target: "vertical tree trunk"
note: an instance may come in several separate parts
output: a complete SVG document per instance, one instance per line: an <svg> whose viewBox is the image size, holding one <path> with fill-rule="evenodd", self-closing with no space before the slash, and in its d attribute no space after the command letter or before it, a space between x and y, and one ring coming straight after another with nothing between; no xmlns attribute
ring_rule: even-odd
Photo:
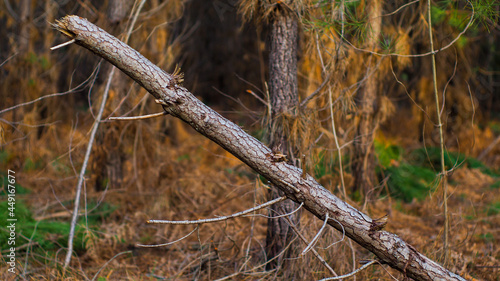
<svg viewBox="0 0 500 281"><path fill-rule="evenodd" d="M112 189L118 188L122 184L123 178L123 153L120 143L120 131L125 124L118 122L106 123L101 124L95 140L96 144L93 149L92 156L92 166L95 188L96 191L102 191L107 188ZM133 0L109 0L108 6L107 15L112 32L118 34L125 29L126 25L124 22L129 14L133 4ZM112 112L118 107L121 99L125 94L127 90L127 78L122 72L115 72L112 83L112 88L115 93L115 98L109 100L106 106L105 113ZM112 65L105 65L103 73L106 73L105 77L108 77L112 71Z"/></svg>
<svg viewBox="0 0 500 281"><path fill-rule="evenodd" d="M108 5L108 9L107 13L109 21L112 24L116 24L120 23L127 17L134 2L135 1L129 0L110 0Z"/></svg>
<svg viewBox="0 0 500 281"><path fill-rule="evenodd" d="M375 117L375 109L377 101L377 94L379 86L378 79L380 78L375 69L377 63L375 56L370 55L367 59L367 76L365 84L361 87L357 95L358 115L358 121L354 144L354 150L352 164L352 169L354 178L353 193L361 192L365 196L369 196L370 191L376 183L374 149L373 144L377 123ZM368 19L366 37L366 49L370 50L374 50L378 43L381 30L381 22L382 0L376 0L372 1L367 1L367 7Z"/></svg>
<svg viewBox="0 0 500 281"><path fill-rule="evenodd" d="M284 7L278 7L272 17L269 38L270 49L269 60L269 88L272 108L269 134L270 146L274 151L287 155L287 161L293 161L295 148L290 138L288 122L296 115L296 107L298 103L297 68L297 48L298 26L296 16ZM294 236L293 231L284 218L275 219L269 218L266 243L267 258L270 260L281 255L269 263L266 268L271 269L282 266L284 258L289 256L291 248L282 253ZM270 217L273 217L292 212L299 206L292 201L288 200L271 206ZM271 199L283 196L283 193L273 186L270 190ZM300 217L299 212L289 216L293 223L298 224Z"/></svg>
<svg viewBox="0 0 500 281"><path fill-rule="evenodd" d="M17 58L17 60L24 60L28 54L30 50L30 34L31 0L23 0L19 2L18 8L19 10L18 35L17 38L11 43L15 51L20 54ZM21 97L20 95L13 95L13 104L18 104ZM18 120L18 114L16 109L13 113L13 120ZM23 68L19 71L25 72L20 76L28 76L27 72L30 71ZM20 66L25 64L19 63ZM23 84L20 80L19 83ZM5 41L10 41L9 39Z"/></svg>
<svg viewBox="0 0 500 281"><path fill-rule="evenodd" d="M31 6L31 0L22 0L19 5L20 11L20 25L18 41L19 47L18 52L23 53L27 53L29 48L30 34L30 23L31 25L30 18L31 14L30 10Z"/></svg>

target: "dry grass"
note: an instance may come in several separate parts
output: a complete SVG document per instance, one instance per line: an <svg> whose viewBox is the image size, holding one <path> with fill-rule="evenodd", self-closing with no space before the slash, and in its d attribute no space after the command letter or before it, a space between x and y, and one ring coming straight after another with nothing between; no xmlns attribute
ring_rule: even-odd
<svg viewBox="0 0 500 281"><path fill-rule="evenodd" d="M258 182L254 174L237 160L209 141L194 133L180 145L159 151L157 157L164 159L158 168L147 169L141 191L130 173L124 179L124 188L106 191L105 202L118 207L111 215L102 219L97 230L90 230L86 235L85 250L74 256L71 269L63 279L60 264L62 257L61 250L53 249L48 251L35 247L27 257L24 251L18 251L19 269L23 270L27 258L28 271L35 280L63 280L81 279L85 276L91 278L105 265L99 275L107 280L149 280L155 276L189 280L194 279L213 280L241 272L233 279L287 280L291 275L305 281L329 276L328 272L310 253L292 260L292 272L279 273L265 272L261 266L265 259L264 243L266 219L259 216L234 219L226 222L204 225L188 238L169 246L154 248L139 248L136 244L158 244L175 241L192 231L196 226L179 226L147 225L147 219L193 220L229 214L249 208L265 201L266 187ZM451 181L457 183L450 187L450 208L452 212L452 270L462 275L485 280L495 280L499 273L498 268L488 268L497 265L500 252L495 243L499 238L500 220L498 215L488 214L489 207L500 200L500 195L489 187L495 180L477 170L462 168L454 172ZM439 257L441 246L442 218L437 197L433 195L427 200L405 204L390 198L380 199L368 205L368 214L377 218L389 213L389 222L386 229L399 235L423 253L434 259ZM36 213L52 214L63 210L54 197L54 192L62 202L71 200L74 180L60 181L60 176L53 172L53 179L43 179L36 171L19 172L18 182L31 190L32 195L22 196ZM348 273L351 269L349 245L339 232L330 229L323 234L316 248L338 274ZM375 276L383 280L390 280L390 274L401 280L401 274L384 266L374 266L358 275L361 280ZM312 239L323 223L306 213L301 220L301 232L308 239ZM357 259L370 259L374 256L356 245ZM102 197L103 192L95 192L87 188L87 199ZM307 246L300 242L298 252ZM3 280L8 276L2 267ZM54 191L47 187L51 181Z"/></svg>

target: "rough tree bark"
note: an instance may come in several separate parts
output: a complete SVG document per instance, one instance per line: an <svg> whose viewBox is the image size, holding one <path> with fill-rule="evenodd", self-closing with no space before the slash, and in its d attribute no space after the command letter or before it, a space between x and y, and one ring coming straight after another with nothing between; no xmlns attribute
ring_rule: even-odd
<svg viewBox="0 0 500 281"><path fill-rule="evenodd" d="M369 197L370 191L376 184L374 148L374 136L377 126L375 116L375 106L377 101L378 83L378 77L377 72L373 70L377 65L375 56L371 55L367 55L367 63L366 80L364 84L360 89L356 98L358 107L358 120L355 137L352 164L352 172L354 177L353 192L361 192L365 197ZM381 15L382 9L382 0L367 1L366 9L368 16L366 39L366 48L372 50L378 45L380 35L382 19Z"/></svg>
<svg viewBox="0 0 500 281"><path fill-rule="evenodd" d="M288 123L296 114L298 102L297 57L298 26L296 16L286 6L276 5L271 20L269 39L270 48L269 59L269 91L271 102L271 110L269 134L269 144L273 151L287 156L287 161L293 164L296 148L290 136ZM267 270L276 268L282 265L284 260L292 255L293 246L284 251L294 238L293 230L284 218L273 219L273 217L293 212L300 205L290 200L277 203L271 206L268 222L266 245L267 259L271 261L266 266ZM284 195L283 191L274 186L269 191L270 201ZM288 217L293 223L298 224L300 220L300 212L296 212Z"/></svg>
<svg viewBox="0 0 500 281"><path fill-rule="evenodd" d="M338 198L322 186L309 175L302 176L302 170L282 160L270 149L232 122L226 119L200 101L186 89L178 84L183 80L180 75L166 73L135 50L86 20L77 16L67 16L56 22L55 27L61 32L72 39L77 44L86 48L107 60L123 71L148 91L164 109L167 113L184 121L200 133L212 140L237 157L284 192L288 198L298 203L303 203L305 208L322 220L329 216L328 224L340 231L373 253L383 262L417 280L465 280L423 255L396 235L382 230L384 226Z"/></svg>

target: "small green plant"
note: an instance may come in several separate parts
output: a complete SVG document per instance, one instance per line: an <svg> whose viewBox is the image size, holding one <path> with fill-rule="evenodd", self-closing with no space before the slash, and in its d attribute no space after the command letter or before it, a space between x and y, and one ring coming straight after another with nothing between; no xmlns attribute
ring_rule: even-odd
<svg viewBox="0 0 500 281"><path fill-rule="evenodd" d="M421 165L420 161L414 161L416 158L410 158L404 161L403 158L404 150L399 146L389 144L388 145L376 140L374 144L376 154L379 161L379 165L377 172L380 176L384 175L389 177L387 184L391 195L406 202L410 202L415 198L419 200L424 199L433 188L433 184L435 180L436 175L434 171Z"/></svg>
<svg viewBox="0 0 500 281"><path fill-rule="evenodd" d="M7 186L9 185L7 173L3 172L0 172L0 178L1 186L5 188L0 189L0 198L3 198L7 196ZM16 195L21 195L28 194L31 192L17 183L15 185L14 183L15 191Z"/></svg>
<svg viewBox="0 0 500 281"><path fill-rule="evenodd" d="M472 215L467 215L464 217L466 220L470 220L469 221L477 219L477 217Z"/></svg>
<svg viewBox="0 0 500 281"><path fill-rule="evenodd" d="M488 127L496 134L500 134L500 122L496 121L491 121L487 124L487 128Z"/></svg>
<svg viewBox="0 0 500 281"><path fill-rule="evenodd" d="M380 179L383 176L388 176L387 186L391 195L406 202L410 202L415 198L422 201L434 187L433 185L437 174L433 170L423 166L421 162L414 158L403 159L404 150L399 146L384 143L376 140L374 144L376 154L380 165L377 170Z"/></svg>
<svg viewBox="0 0 500 281"><path fill-rule="evenodd" d="M328 157L325 157L325 154L326 153L322 152L318 154L318 159L314 162L317 163L314 167L314 174L315 178L319 179L326 175L331 173L332 169L331 165L327 162Z"/></svg>
<svg viewBox="0 0 500 281"><path fill-rule="evenodd" d="M37 246L45 251L57 248L61 245L66 245L70 227L68 222L49 220L43 220L39 221L35 220L28 206L22 201L16 201L14 213L17 220L15 232L16 234L16 248L30 242L35 243ZM82 217L79 224L76 229L75 241L74 243L76 252L85 250L85 241L84 237L87 223L92 230L95 230L98 223L116 209L116 207L103 203L96 208L97 203L93 202L88 204L89 213L86 218ZM1 211L0 216L4 221L9 215L8 200L1 200L0 205ZM9 230L4 228L0 228L0 241L7 241L10 234ZM7 243L3 243L0 248L4 250L10 247Z"/></svg>
<svg viewBox="0 0 500 281"><path fill-rule="evenodd" d="M455 152L449 152L449 151L445 153L445 165L448 170L454 167L464 166L473 169L479 169L483 173L489 175L493 177L500 177L500 173L491 169L485 165L480 161L474 158L465 156L464 154ZM428 148L423 148L412 151L410 157L421 160L423 166L433 169L439 166L440 153L439 148L435 147L430 147Z"/></svg>
<svg viewBox="0 0 500 281"><path fill-rule="evenodd" d="M328 152L322 151L313 159L313 163L315 163L313 171L315 179L320 179L327 175L337 175L340 173L339 168L338 158L333 159L325 155ZM349 157L343 157L343 163L344 167L348 168L347 162ZM344 169L344 172L348 172L348 169Z"/></svg>
<svg viewBox="0 0 500 281"><path fill-rule="evenodd" d="M478 238L485 241L486 242L494 242L495 239L493 234L489 232L487 233L480 234L479 233Z"/></svg>
<svg viewBox="0 0 500 281"><path fill-rule="evenodd" d="M384 35L380 41L380 45L383 50L387 51L391 51L395 44L395 40L392 36L388 35L385 36Z"/></svg>
<svg viewBox="0 0 500 281"><path fill-rule="evenodd" d="M392 195L407 202L411 202L415 198L422 201L434 188L434 183L436 176L435 172L427 168L414 165L407 163L403 163L398 166L393 166L386 169L385 173L390 176L390 177L387 183L390 191Z"/></svg>
<svg viewBox="0 0 500 281"><path fill-rule="evenodd" d="M185 160L188 160L192 157L188 154L184 154L180 155L179 157L177 157L176 161L179 162L181 162Z"/></svg>
<svg viewBox="0 0 500 281"><path fill-rule="evenodd" d="M500 187L500 180L498 181L497 181L490 185L490 188L495 189L499 189Z"/></svg>
<svg viewBox="0 0 500 281"><path fill-rule="evenodd" d="M431 8L432 21L433 25L437 25L442 23L445 19L446 17L446 13L447 13L445 8L441 6L437 6L433 5Z"/></svg>
<svg viewBox="0 0 500 281"><path fill-rule="evenodd" d="M379 163L383 168L387 168L391 166L394 161L400 161L404 152L403 148L399 146L389 144L389 145L385 144L381 141L375 140L374 142L374 146L375 150Z"/></svg>
<svg viewBox="0 0 500 281"><path fill-rule="evenodd" d="M377 171L380 175L389 176L387 184L392 195L407 202L411 201L414 197L419 200L423 199L435 188L436 172L440 166L440 149L436 147L424 148L417 149L410 152L403 158L404 151L401 147L393 145L387 145L375 140L375 149L380 165ZM445 164L447 169L462 167L467 167L473 169L478 169L483 173L498 178L500 177L500 172L491 169L478 160L460 153L452 152L445 152ZM491 188L500 188L500 180L491 185Z"/></svg>
<svg viewBox="0 0 500 281"><path fill-rule="evenodd" d="M490 25L498 21L499 15L497 9L499 5L498 0L475 0L471 2L475 12L475 21L479 23L485 27L489 32Z"/></svg>
<svg viewBox="0 0 500 281"><path fill-rule="evenodd" d="M5 150L0 150L0 164L7 164L8 162L12 157L12 155Z"/></svg>
<svg viewBox="0 0 500 281"><path fill-rule="evenodd" d="M62 173L66 175L69 175L72 171L70 167L58 159L56 159L50 164L53 169L58 172Z"/></svg>
<svg viewBox="0 0 500 281"><path fill-rule="evenodd" d="M492 204L487 207L487 212L486 210L487 216L489 216L498 215L500 212L500 201L496 201L498 202L493 202Z"/></svg>
<svg viewBox="0 0 500 281"><path fill-rule="evenodd" d="M28 171L38 170L42 168L43 166L43 161L39 160L35 160L31 158L27 158L24 163L23 170L23 171L27 172Z"/></svg>
<svg viewBox="0 0 500 281"><path fill-rule="evenodd" d="M57 244L64 243L64 238L68 233L69 227L68 223L53 221L52 222L42 221L37 222L32 216L30 211L23 201L17 201L14 208L15 218L17 219L15 231L16 235L16 247L18 247L28 243L31 238L31 243L35 243L39 247L45 250L53 249ZM0 207L2 211L1 216L4 221L8 216L8 204L7 200L0 202ZM0 241L7 241L11 231L2 228L0 231ZM2 250L8 249L10 246L3 242Z"/></svg>

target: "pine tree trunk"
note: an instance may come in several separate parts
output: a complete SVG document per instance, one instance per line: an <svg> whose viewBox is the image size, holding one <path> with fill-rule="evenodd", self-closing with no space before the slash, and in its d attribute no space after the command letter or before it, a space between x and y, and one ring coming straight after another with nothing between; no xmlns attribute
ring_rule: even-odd
<svg viewBox="0 0 500 281"><path fill-rule="evenodd" d="M294 116L298 102L297 67L297 47L298 27L296 17L290 11L278 9L273 16L269 38L270 49L269 60L269 89L272 106L269 133L270 145L275 151L288 156L286 161L293 161L295 146L291 140L287 124L290 116ZM272 217L290 213L297 209L298 205L291 200L287 200L271 206L267 234L266 245L267 259L270 260L281 255L267 264L267 269L273 269L282 265L283 260L290 255L292 247L282 254L282 252L292 240L295 234L284 218L274 219ZM269 190L270 200L280 197L285 194L274 186ZM301 214L298 212L288 217L293 223L298 224Z"/></svg>
<svg viewBox="0 0 500 281"><path fill-rule="evenodd" d="M111 189L115 189L119 187L123 180L123 152L120 143L120 131L124 125L119 123L115 124L103 123L100 127L95 141L96 145L92 154L92 166L95 190L102 191L107 188ZM133 4L133 0L110 0L108 4L107 16L113 33L119 34L127 25L122 23L127 17ZM110 100L106 106L106 112L112 112L119 106L120 100L124 97L127 90L126 85L126 77L123 73L115 72L112 83L112 88L115 93L115 98ZM112 74L112 65L104 66L106 77Z"/></svg>
<svg viewBox="0 0 500 281"><path fill-rule="evenodd" d="M378 76L375 68L377 64L375 56L369 55L367 62L366 82L359 90L357 97L358 113L358 121L354 145L354 150L352 164L352 169L354 178L353 193L361 193L366 197L370 197L370 191L376 184L374 149L373 143L377 124L375 117L375 107L377 102L378 82ZM368 18L366 38L367 38L366 49L371 50L375 49L378 43L381 30L381 22L382 0L374 0L367 3Z"/></svg>

